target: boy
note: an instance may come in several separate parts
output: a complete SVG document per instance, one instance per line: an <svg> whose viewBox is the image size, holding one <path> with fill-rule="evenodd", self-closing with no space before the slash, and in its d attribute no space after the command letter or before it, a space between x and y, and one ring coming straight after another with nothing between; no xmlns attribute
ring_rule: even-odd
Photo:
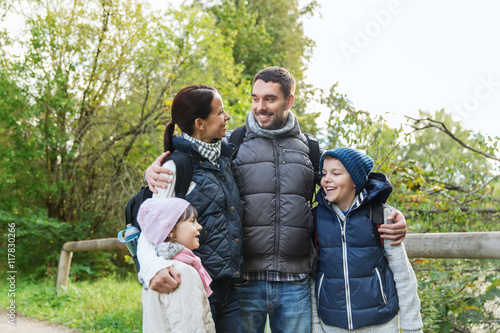
<svg viewBox="0 0 500 333"><path fill-rule="evenodd" d="M371 219L373 206L384 204L392 191L392 186L386 177L379 173L371 173L374 163L370 157L356 150L349 148L338 148L324 152L320 162L322 173L321 188L317 195L318 204L316 221L320 259L319 272L315 289L319 319L313 317L314 331L337 332L399 332L398 310L400 310L402 332L421 332L422 325L416 278L409 262L403 245L394 246L384 245L383 251L377 243L378 232L374 230Z"/></svg>

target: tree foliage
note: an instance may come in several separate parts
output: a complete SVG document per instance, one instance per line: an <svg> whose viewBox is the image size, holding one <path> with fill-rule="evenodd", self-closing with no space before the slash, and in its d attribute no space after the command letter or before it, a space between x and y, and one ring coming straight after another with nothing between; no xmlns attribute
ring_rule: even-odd
<svg viewBox="0 0 500 333"><path fill-rule="evenodd" d="M242 74L244 79L251 81L257 72L268 66L280 66L286 68L293 74L297 81L296 102L293 109L296 114L304 125L302 130L312 133L317 133L315 121L320 114L313 112L309 112L308 103L317 90L304 82L304 73L311 58L314 41L305 35L302 22L303 18L315 14L319 7L317 0L312 0L300 9L298 0L279 0L275 1L255 0L237 0L207 1L197 0L195 4L202 4L213 13L218 27L225 36L226 41L231 49L235 63L243 67Z"/></svg>
<svg viewBox="0 0 500 333"><path fill-rule="evenodd" d="M83 213L95 221L94 230L111 215L115 194L122 186L122 178L129 156L149 145L159 151L160 139L147 136L162 129L169 117L165 110L169 99L179 87L196 82L202 77L205 83L217 85L222 94L235 99L243 99L247 86L238 77L241 71L233 62L230 52L224 45L224 41L209 15L202 15L196 9L170 10L161 17L149 16L140 2L54 2L48 1L40 4L40 14L27 20L30 38L26 45L27 53L24 58L14 63L4 75L8 77L22 108L3 100L14 107L7 116L11 119L5 131L10 131L15 150L30 154L15 161L41 186L33 186L27 196L37 204L48 208L48 216L65 221L78 221Z"/></svg>

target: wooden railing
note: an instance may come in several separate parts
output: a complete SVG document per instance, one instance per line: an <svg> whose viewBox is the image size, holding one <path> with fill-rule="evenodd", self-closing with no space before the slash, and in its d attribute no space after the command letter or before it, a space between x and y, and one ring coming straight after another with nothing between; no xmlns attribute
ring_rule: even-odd
<svg viewBox="0 0 500 333"><path fill-rule="evenodd" d="M500 232L471 232L467 233L443 233L407 234L404 241L407 253L410 258L452 258L475 259L500 259ZM71 261L73 252L108 250L119 250L126 249L126 244L119 242L117 238L102 239L68 242L63 245L60 257L57 276L57 291L59 295L64 294L68 284Z"/></svg>
<svg viewBox="0 0 500 333"><path fill-rule="evenodd" d="M60 256L58 267L56 287L58 295L61 295L65 293L67 288L71 263L73 252L99 251L102 250L120 250L124 249L127 250L126 244L121 242L116 238L107 238L103 239L87 240L80 241L68 242L63 245Z"/></svg>

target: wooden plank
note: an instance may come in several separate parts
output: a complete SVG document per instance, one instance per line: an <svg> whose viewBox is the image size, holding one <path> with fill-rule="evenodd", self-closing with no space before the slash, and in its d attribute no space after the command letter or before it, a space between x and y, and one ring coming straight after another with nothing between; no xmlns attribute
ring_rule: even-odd
<svg viewBox="0 0 500 333"><path fill-rule="evenodd" d="M99 250L115 250L126 249L126 244L121 242L116 238L103 238L105 239L84 240L82 241L68 242L63 245L63 250L70 252L98 251Z"/></svg>
<svg viewBox="0 0 500 333"><path fill-rule="evenodd" d="M500 232L478 232L460 233L455 232L451 233L427 233L423 234L411 233L407 234L404 242L409 258L452 258L475 259L500 259ZM59 295L64 294L66 290L69 278L69 273L71 262L72 252L77 252L107 250L119 250L126 249L126 244L119 242L117 238L107 238L103 239L99 239L69 242L65 243L61 252L58 269L57 278L57 291Z"/></svg>
<svg viewBox="0 0 500 333"><path fill-rule="evenodd" d="M487 259L500 259L500 232L472 232L462 233L455 232L451 233L443 233L407 234L404 243L409 257L416 258L442 258Z"/></svg>
<svg viewBox="0 0 500 333"><path fill-rule="evenodd" d="M56 286L58 296L59 295L63 295L66 291L68 283L72 256L73 252L97 251L102 250L118 250L127 249L126 244L119 242L117 238L106 238L104 239L99 239L70 242L65 243L61 252L59 261Z"/></svg>

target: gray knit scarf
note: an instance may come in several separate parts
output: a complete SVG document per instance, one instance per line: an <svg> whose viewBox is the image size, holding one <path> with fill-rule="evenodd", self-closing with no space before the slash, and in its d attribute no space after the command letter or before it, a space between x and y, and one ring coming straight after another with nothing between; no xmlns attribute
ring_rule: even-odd
<svg viewBox="0 0 500 333"><path fill-rule="evenodd" d="M178 243L170 242L163 242L157 245L156 244L156 248L157 256L162 257L167 260L168 260L172 259L176 254L182 250L185 246Z"/></svg>
<svg viewBox="0 0 500 333"><path fill-rule="evenodd" d="M189 141L194 144L194 145L198 150L202 157L208 159L215 167L219 168L218 158L220 157L221 153L221 144L222 140L220 139L213 143L206 143L187 134L181 131L181 137Z"/></svg>
<svg viewBox="0 0 500 333"><path fill-rule="evenodd" d="M253 132L260 136L270 139L274 139L288 132L295 126L296 118L290 109L289 114L285 125L282 129L272 130L264 129L259 126L253 115L253 112L250 112L248 116L248 125Z"/></svg>

